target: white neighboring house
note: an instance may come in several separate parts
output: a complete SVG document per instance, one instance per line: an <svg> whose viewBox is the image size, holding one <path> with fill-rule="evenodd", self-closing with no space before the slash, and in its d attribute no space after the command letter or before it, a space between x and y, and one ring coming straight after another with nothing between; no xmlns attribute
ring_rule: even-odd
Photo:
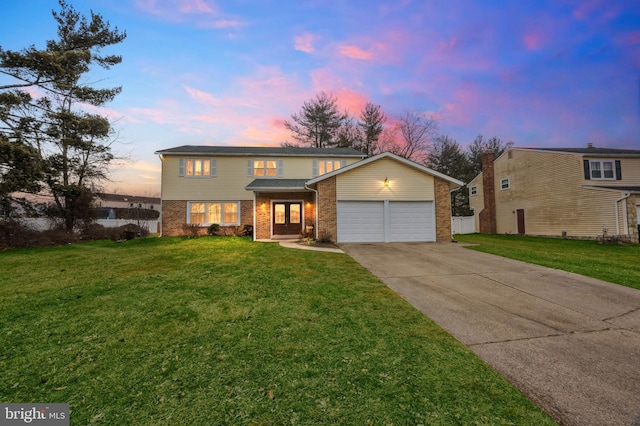
<svg viewBox="0 0 640 426"><path fill-rule="evenodd" d="M138 208L154 210L161 212L161 199L158 197L136 196L116 194L97 193L94 203L95 203L96 207L111 208Z"/></svg>

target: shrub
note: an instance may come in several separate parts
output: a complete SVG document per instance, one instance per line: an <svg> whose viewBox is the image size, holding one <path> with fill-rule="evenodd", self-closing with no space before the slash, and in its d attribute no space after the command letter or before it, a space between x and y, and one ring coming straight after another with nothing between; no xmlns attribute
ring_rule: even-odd
<svg viewBox="0 0 640 426"><path fill-rule="evenodd" d="M201 228L199 224L195 224L191 223L191 224L187 223L183 224L183 230L187 236L196 238L200 236L200 234Z"/></svg>
<svg viewBox="0 0 640 426"><path fill-rule="evenodd" d="M220 229L220 225L215 223L210 225L209 226L207 229L207 234L211 236L216 235L217 235Z"/></svg>

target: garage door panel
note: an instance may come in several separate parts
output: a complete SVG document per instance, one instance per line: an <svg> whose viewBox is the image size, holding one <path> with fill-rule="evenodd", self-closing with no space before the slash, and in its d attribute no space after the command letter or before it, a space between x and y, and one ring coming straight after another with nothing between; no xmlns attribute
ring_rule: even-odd
<svg viewBox="0 0 640 426"><path fill-rule="evenodd" d="M435 214L433 201L390 201L386 204L381 201L339 201L337 207L338 231L337 242L404 242L435 241Z"/></svg>
<svg viewBox="0 0 640 426"><path fill-rule="evenodd" d="M388 237L390 242L435 241L434 216L433 202L395 202L393 201L389 203L389 226Z"/></svg>
<svg viewBox="0 0 640 426"><path fill-rule="evenodd" d="M337 208L337 230L338 234L337 239L338 242L384 242L384 202L339 201Z"/></svg>

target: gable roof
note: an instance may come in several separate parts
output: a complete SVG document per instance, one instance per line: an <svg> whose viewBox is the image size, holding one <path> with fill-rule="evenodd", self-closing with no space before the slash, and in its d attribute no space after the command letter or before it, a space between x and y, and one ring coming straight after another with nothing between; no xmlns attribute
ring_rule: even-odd
<svg viewBox="0 0 640 426"><path fill-rule="evenodd" d="M389 158L420 171L440 178L456 186L462 186L465 184L458 180L414 162L406 159L390 152L384 152L357 162L335 170L307 181L307 185L311 185L336 175L347 172L378 160L385 158Z"/></svg>
<svg viewBox="0 0 640 426"><path fill-rule="evenodd" d="M323 157L349 157L366 158L365 154L352 148L314 148L292 147L255 147L233 146L212 146L185 145L177 147L156 151L155 154L184 155L205 155L228 156L285 156L289 157L302 156L306 157L310 156Z"/></svg>

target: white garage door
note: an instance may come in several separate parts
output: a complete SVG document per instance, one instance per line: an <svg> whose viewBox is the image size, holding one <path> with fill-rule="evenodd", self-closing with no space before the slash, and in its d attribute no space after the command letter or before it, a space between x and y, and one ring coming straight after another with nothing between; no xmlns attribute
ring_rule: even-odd
<svg viewBox="0 0 640 426"><path fill-rule="evenodd" d="M338 234L337 239L340 242L384 242L384 204L382 201L378 202L358 201L339 201L337 208L337 230Z"/></svg>
<svg viewBox="0 0 640 426"><path fill-rule="evenodd" d="M433 202L392 202L389 203L389 227L388 238L390 242L435 241L435 222Z"/></svg>
<svg viewBox="0 0 640 426"><path fill-rule="evenodd" d="M337 242L402 242L435 241L435 220L434 203L430 201L409 202L391 201L384 202L380 201L339 201L337 208Z"/></svg>

